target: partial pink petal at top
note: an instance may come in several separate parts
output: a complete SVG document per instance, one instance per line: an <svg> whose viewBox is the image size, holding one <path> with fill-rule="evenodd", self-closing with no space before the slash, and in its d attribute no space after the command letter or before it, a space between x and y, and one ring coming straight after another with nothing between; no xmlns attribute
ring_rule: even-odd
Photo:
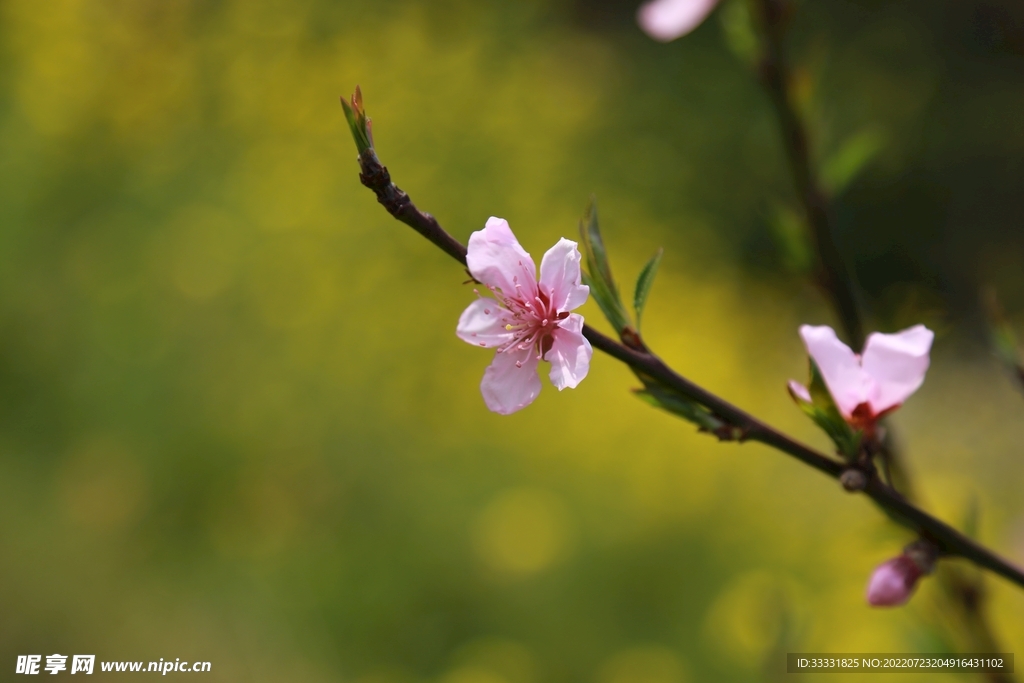
<svg viewBox="0 0 1024 683"><path fill-rule="evenodd" d="M583 304L589 295L589 287L581 284L581 255L575 242L562 238L544 254L540 269L540 285L550 294L552 306L560 312L572 310Z"/></svg>
<svg viewBox="0 0 1024 683"><path fill-rule="evenodd" d="M718 0L653 0L642 5L638 11L637 20L640 26L650 37L663 42L671 41L690 32L700 25L717 4Z"/></svg>
<svg viewBox="0 0 1024 683"><path fill-rule="evenodd" d="M522 248L505 220L495 217L490 217L483 230L472 232L468 243L467 264L471 274L478 280L486 285L500 288L506 296L516 296L516 284L521 285L526 298L531 299L536 293L536 274L535 265L529 254Z"/></svg>
<svg viewBox="0 0 1024 683"><path fill-rule="evenodd" d="M868 400L869 381L865 374L857 357L850 348L838 339L833 329L827 326L816 326L802 325L799 330L809 354L818 367L833 399L840 411L845 417L849 417L858 405Z"/></svg>
<svg viewBox="0 0 1024 683"><path fill-rule="evenodd" d="M930 363L929 354L935 334L921 324L894 334L873 333L868 337L862 359L863 369L874 381L869 404L876 414L901 404L921 386Z"/></svg>
<svg viewBox="0 0 1024 683"><path fill-rule="evenodd" d="M504 415L513 413L527 406L535 400L541 389L541 383L537 371L538 361L535 352L532 348L496 354L492 362L485 372L480 386L485 403L491 411ZM516 366L517 360L522 366Z"/></svg>
<svg viewBox="0 0 1024 683"><path fill-rule="evenodd" d="M551 363L549 377L553 385L560 390L567 388L575 388L588 374L592 351L591 343L582 335L583 317L577 314L572 314L557 328L552 333L553 342L544 359Z"/></svg>
<svg viewBox="0 0 1024 683"><path fill-rule="evenodd" d="M513 333L505 329L507 322L508 311L499 307L495 300L487 298L481 298L471 303L464 311L460 317L456 332L458 337L468 343L488 348L504 345L511 341L514 337Z"/></svg>

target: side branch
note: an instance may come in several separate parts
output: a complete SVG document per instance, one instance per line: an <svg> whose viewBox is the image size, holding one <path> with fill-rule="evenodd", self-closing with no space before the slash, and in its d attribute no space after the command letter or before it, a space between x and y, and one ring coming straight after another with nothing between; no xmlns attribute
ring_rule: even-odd
<svg viewBox="0 0 1024 683"><path fill-rule="evenodd" d="M583 333L594 347L623 362L634 370L652 377L665 386L701 404L735 428L743 439L761 442L795 458L836 480L847 469L846 465L795 440L675 372L650 351L633 349L612 339L589 326L584 326ZM1024 588L1024 571L911 503L873 474L868 480L865 493L894 520L933 542L942 554L949 556L961 556L1004 577ZM359 153L360 180L372 190L391 215L411 227L462 264L466 264L466 248L443 229L432 216L420 211L405 193L392 182L389 174L371 148Z"/></svg>
<svg viewBox="0 0 1024 683"><path fill-rule="evenodd" d="M817 277L820 285L830 299L853 348L862 348L865 339L864 326L852 277L831 231L828 201L812 167L810 141L806 125L795 108L791 98L791 77L784 50L783 40L788 11L787 3L781 0L760 0L764 39L764 53L761 65L761 77L776 112L786 153L794 180L795 188L805 212L818 262Z"/></svg>
<svg viewBox="0 0 1024 683"><path fill-rule="evenodd" d="M816 259L816 280L828 299L853 349L861 349L865 341L865 326L854 278L836 243L831 224L832 212L829 199L823 188L812 161L810 132L806 123L794 103L792 95L792 74L785 52L785 33L793 8L789 0L756 0L763 39L760 77L774 108L780 129L781 137L792 175L796 192L805 214ZM896 485L907 497L912 497L911 484L890 430L886 430L887 436L880 444L880 454L890 478L890 483Z"/></svg>

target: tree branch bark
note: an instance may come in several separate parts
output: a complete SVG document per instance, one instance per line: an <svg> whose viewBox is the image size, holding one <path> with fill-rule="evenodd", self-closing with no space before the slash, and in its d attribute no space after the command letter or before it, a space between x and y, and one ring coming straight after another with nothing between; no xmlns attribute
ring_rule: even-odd
<svg viewBox="0 0 1024 683"><path fill-rule="evenodd" d="M583 333L595 348L660 382L665 386L699 403L737 429L741 440L759 441L835 479L848 468L847 464L817 451L797 441L675 372L653 353L634 349L616 341L589 326L584 326ZM894 489L882 482L873 472L869 472L865 493L891 518L935 544L942 555L966 558L1024 588L1024 571L950 526L913 505ZM359 155L360 180L377 195L378 200L393 217L411 227L462 264L466 265L466 248L443 229L431 215L419 210L406 193L397 187L373 150L369 149Z"/></svg>

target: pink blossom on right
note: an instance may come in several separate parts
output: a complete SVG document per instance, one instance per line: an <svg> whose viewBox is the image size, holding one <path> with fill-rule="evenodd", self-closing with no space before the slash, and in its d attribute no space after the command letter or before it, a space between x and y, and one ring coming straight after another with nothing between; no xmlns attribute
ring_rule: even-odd
<svg viewBox="0 0 1024 683"><path fill-rule="evenodd" d="M921 324L893 334L873 333L868 337L862 354L855 354L847 345L840 341L832 327L803 325L800 332L808 352L820 371L823 379L839 411L848 422L857 427L869 428L884 414L897 408L922 385L930 362L929 355L934 333ZM809 396L806 388L791 380L789 389L799 396Z"/></svg>
<svg viewBox="0 0 1024 683"><path fill-rule="evenodd" d="M718 0L653 0L642 5L638 10L637 21L643 31L656 40L663 42L668 42L687 34L697 28L717 5Z"/></svg>
<svg viewBox="0 0 1024 683"><path fill-rule="evenodd" d="M914 590L918 580L924 573L912 559L906 555L901 555L882 564L875 569L869 581L866 595L867 601L870 605L878 607L887 607L903 605L908 601Z"/></svg>

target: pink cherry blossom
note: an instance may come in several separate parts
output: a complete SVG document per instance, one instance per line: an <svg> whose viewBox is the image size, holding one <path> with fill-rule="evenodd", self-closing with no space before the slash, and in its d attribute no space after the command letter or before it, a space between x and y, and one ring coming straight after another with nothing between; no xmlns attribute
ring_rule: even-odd
<svg viewBox="0 0 1024 683"><path fill-rule="evenodd" d="M921 324L893 334L872 333L868 338L862 354L856 354L845 344L838 339L833 329L827 326L804 326L799 329L809 354L819 369L823 379L840 413L850 422L859 426L870 426L883 414L897 408L922 385L929 363L929 353L935 334ZM800 397L810 396L806 388L791 380L790 391Z"/></svg>
<svg viewBox="0 0 1024 683"><path fill-rule="evenodd" d="M697 28L717 5L718 0L653 0L642 5L638 10L637 19L639 25L650 37L662 42L668 42L687 34Z"/></svg>
<svg viewBox="0 0 1024 683"><path fill-rule="evenodd" d="M914 560L906 555L901 555L882 564L875 569L869 581L866 594L867 602L873 606L898 606L906 603L913 592L918 580L924 573Z"/></svg>
<svg viewBox="0 0 1024 683"><path fill-rule="evenodd" d="M563 238L543 255L538 281L534 261L520 245L504 219L490 217L483 230L472 233L468 246L467 264L471 274L491 291L493 298L480 297L464 310L457 327L457 336L468 343L495 349L496 353L481 382L481 391L488 409L500 414L511 414L530 404L540 392L541 385L537 372L540 359L551 363L549 378L558 389L575 388L588 372L593 347L582 334L583 317L572 312L588 299L589 287L581 285L580 254L576 243Z"/></svg>

